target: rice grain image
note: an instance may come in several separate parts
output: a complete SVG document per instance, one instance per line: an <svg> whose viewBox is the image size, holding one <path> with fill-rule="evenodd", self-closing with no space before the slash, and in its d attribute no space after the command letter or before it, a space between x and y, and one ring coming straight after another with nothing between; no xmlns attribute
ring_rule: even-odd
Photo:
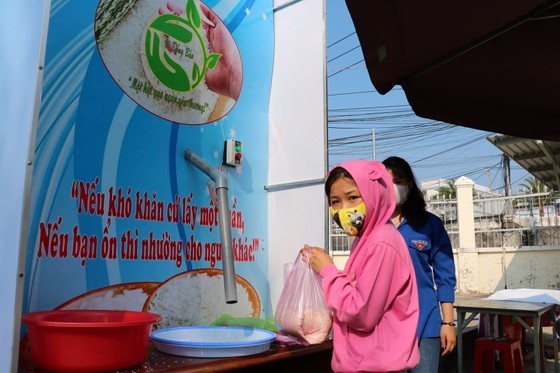
<svg viewBox="0 0 560 373"><path fill-rule="evenodd" d="M67 310L83 309L96 310L120 310L141 311L148 297L159 284L159 282L131 282L111 285L90 291L75 297L67 301L54 309Z"/></svg>
<svg viewBox="0 0 560 373"><path fill-rule="evenodd" d="M222 117L232 109L236 101L216 93L209 89L205 80L205 70L219 61L219 54L213 54L210 50L210 45L205 28L190 19L193 15L185 10L188 3L196 4L190 0L173 2L162 0L101 0L96 15L94 27L98 51L105 66L110 75L123 92L139 105L154 115L176 123L196 125L208 123ZM208 62L211 57L215 60L212 64Z"/></svg>
<svg viewBox="0 0 560 373"><path fill-rule="evenodd" d="M221 316L227 314L236 317L259 317L261 308L259 297L256 291L250 283L240 276L236 275L238 302L233 304L226 304L223 286L223 271L219 269L198 269L184 272L172 277L158 286L146 300L143 310L161 315L163 320L155 325L155 329L179 326L192 326L209 325Z"/></svg>

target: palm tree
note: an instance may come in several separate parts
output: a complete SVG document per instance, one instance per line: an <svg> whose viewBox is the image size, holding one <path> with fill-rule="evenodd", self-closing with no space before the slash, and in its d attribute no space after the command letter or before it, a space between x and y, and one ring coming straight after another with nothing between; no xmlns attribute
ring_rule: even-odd
<svg viewBox="0 0 560 373"><path fill-rule="evenodd" d="M548 189L544 183L534 177L529 177L525 178L523 183L520 183L520 186L524 188L530 193L535 193L546 192Z"/></svg>
<svg viewBox="0 0 560 373"><path fill-rule="evenodd" d="M446 180L446 185L442 186L439 187L437 191L438 191L437 197L440 198L455 199L456 197L456 193L455 180Z"/></svg>
<svg viewBox="0 0 560 373"><path fill-rule="evenodd" d="M548 187L538 179L534 177L525 178L523 183L520 183L520 186L524 188L526 192L531 194L534 193L540 193L548 191ZM544 216L544 202L542 198L538 196L539 215L540 217ZM530 206L531 210L534 204L532 197Z"/></svg>

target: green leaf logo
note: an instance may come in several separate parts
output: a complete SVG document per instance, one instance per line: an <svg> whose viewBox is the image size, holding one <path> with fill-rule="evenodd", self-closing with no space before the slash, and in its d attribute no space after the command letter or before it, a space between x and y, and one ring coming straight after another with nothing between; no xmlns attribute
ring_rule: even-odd
<svg viewBox="0 0 560 373"><path fill-rule="evenodd" d="M197 29L200 28L201 24L201 19L198 8L196 5L194 0L188 0L186 6L186 12L188 19Z"/></svg>
<svg viewBox="0 0 560 373"><path fill-rule="evenodd" d="M203 80L208 69L214 69L222 55L215 53L208 54L205 38L201 34L202 23L199 8L194 0L187 0L185 18L172 13L164 13L155 18L147 27L144 40L145 60L155 78L164 86L175 92L188 92L196 88ZM185 51L196 51L194 55Z"/></svg>
<svg viewBox="0 0 560 373"><path fill-rule="evenodd" d="M218 62L222 55L217 53L209 54L206 60L206 68L211 70L215 68Z"/></svg>

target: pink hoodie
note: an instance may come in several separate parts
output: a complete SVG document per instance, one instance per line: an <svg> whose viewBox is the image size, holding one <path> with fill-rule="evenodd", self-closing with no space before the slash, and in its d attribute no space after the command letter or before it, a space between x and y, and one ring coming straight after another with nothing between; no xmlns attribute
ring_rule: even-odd
<svg viewBox="0 0 560 373"><path fill-rule="evenodd" d="M367 161L348 161L339 165L351 174L359 189L366 206L366 218L361 234L354 240L349 258L343 271L338 271L334 264L326 265L321 272L323 289L328 307L333 311L333 338L334 348L331 368L336 372L390 372L406 370L417 365L419 361L417 326L419 311L415 274L408 249L401 235L390 221L395 205L392 178L382 163Z"/></svg>

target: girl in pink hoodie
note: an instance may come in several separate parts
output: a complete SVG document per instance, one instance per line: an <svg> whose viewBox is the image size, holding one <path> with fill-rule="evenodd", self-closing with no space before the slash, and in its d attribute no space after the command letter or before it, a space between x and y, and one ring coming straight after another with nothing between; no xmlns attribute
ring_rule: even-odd
<svg viewBox="0 0 560 373"><path fill-rule="evenodd" d="M307 254L313 270L321 275L324 294L328 307L333 311L333 354L331 366L335 372L393 372L404 371L417 365L419 361L417 326L419 311L415 274L408 249L402 237L390 220L395 205L392 178L381 162L356 160L345 162L331 170L325 184L325 189L332 217L347 234L355 237L347 263L342 271L337 270L331 257L321 248L307 246L302 249L302 254Z"/></svg>

